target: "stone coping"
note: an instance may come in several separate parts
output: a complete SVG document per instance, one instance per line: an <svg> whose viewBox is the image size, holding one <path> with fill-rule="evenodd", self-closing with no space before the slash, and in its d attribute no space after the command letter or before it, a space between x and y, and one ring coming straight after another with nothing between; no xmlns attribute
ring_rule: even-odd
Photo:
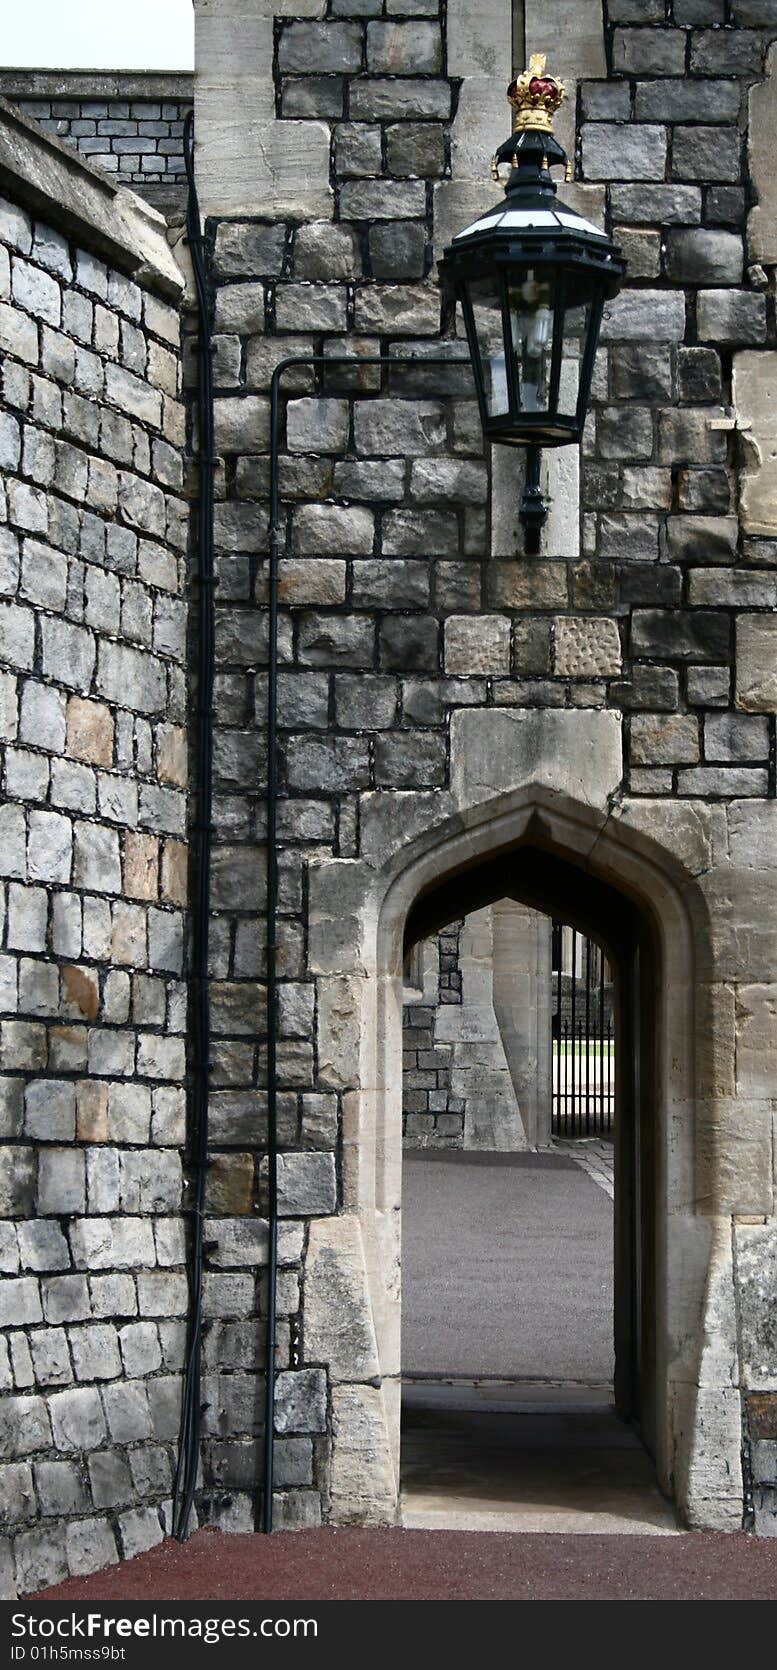
<svg viewBox="0 0 777 1670"><path fill-rule="evenodd" d="M68 98L83 99L122 98L183 100L193 98L194 72L185 70L170 72L73 70L11 68L0 69L0 95L10 99L22 97Z"/></svg>
<svg viewBox="0 0 777 1670"><path fill-rule="evenodd" d="M167 242L165 218L126 187L116 186L107 176L88 165L79 154L20 113L13 105L0 97L0 192L149 288L175 301L181 296L184 281Z"/></svg>

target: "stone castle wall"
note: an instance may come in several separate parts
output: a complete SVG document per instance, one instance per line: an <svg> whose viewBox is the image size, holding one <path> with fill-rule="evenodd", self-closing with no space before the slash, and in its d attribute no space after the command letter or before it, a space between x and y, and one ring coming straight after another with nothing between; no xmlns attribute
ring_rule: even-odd
<svg viewBox="0 0 777 1670"><path fill-rule="evenodd" d="M262 896L261 816L267 457L270 371L285 355L382 355L383 370L294 371L283 421L280 654L282 1207L289 1315L280 1337L279 1434L298 1440L299 1469L278 1482L283 1523L386 1516L392 1499L391 1451L396 1367L377 1393L362 1360L326 1359L327 1317L317 1271L303 1262L305 1218L354 1276L345 1245L371 1138L355 1134L366 1035L358 1018L363 974L330 915L309 907L315 883L341 874L346 924L348 877L379 861L381 817L414 848L424 818L457 798L469 768L454 742L476 718L557 710L565 719L612 710L625 752L629 818L646 831L669 831L773 796L774 543L735 517L740 452L730 408L739 353L766 351L773 340L772 300L745 240L751 192L742 126L777 22L751 5L741 27L706 27L693 7L612 3L600 38L578 6L526 7L526 41L574 84L566 121L581 120L575 202L613 225L632 265L624 294L607 309L583 454L578 525L575 458L550 460L551 514L538 557L525 557L515 523L519 488L515 460L485 456L461 331L440 298L433 263L447 237L492 202L487 160L508 125L502 96L512 53L510 8L426 5L413 18L311 0L301 10L256 6L249 34L207 7L199 15L202 72L195 87L199 181L213 257L219 472L217 645L218 827L214 972L230 986L230 1007L216 1013L213 1145L249 1174L264 1097L264 1054L245 1043L243 1016L261 1004L262 942L254 917ZM255 1383L239 1340L229 1356L224 1334L218 1387L227 1439L206 1458L206 1495L230 1486L229 1523L250 1523L259 1419L243 1414ZM770 1102L738 1072L726 1022L723 1124L752 1167L736 1198L771 1202ZM244 1216L212 1220L213 1259L247 1274L265 1251L246 1195ZM766 963L736 969L723 958L745 1032L760 1009ZM374 1263L382 1257L393 1301L387 1226L365 1209L375 1326L385 1329ZM357 1479L356 1432L370 1433L369 1483ZM231 64L231 138L223 142L223 73ZM735 1477L742 1432L724 1398ZM442 351L455 363L444 371L423 362ZM720 1523L738 1509L704 1506ZM691 1489L708 1490L700 1462ZM391 366L411 353L413 370Z"/></svg>
<svg viewBox="0 0 777 1670"><path fill-rule="evenodd" d="M276 1525L385 1521L397 1513L400 1040L390 1030L402 925L388 954L374 927L381 885L437 846L471 856L483 804L519 819L522 793L574 852L611 854L669 922L676 875L691 926L673 941L663 1161L669 1181L662 1270L660 1479L695 1525L740 1526L745 1457L760 1528L774 1528L777 1361L768 1271L774 1264L774 806L777 523L768 401L775 355L772 106L762 94L777 31L772 0L673 0L607 0L603 32L576 0L527 1L514 45L509 1L426 0L409 12L363 0L258 0L248 9L198 5L197 165L210 261L216 395L216 643L209 1216L206 1233L203 1519L250 1530L259 1499L266 1266L264 951L267 494L271 369L287 354L349 354L353 366L292 374L283 411L280 652L280 1209ZM187 1295L181 1203L185 1049L185 548L177 279L159 222L34 126L2 111L0 165L10 203L0 233L5 509L3 551L3 1020L7 1394L1 1415L10 1535L7 1582L25 1590L158 1541L167 1520ZM508 127L503 85L528 46L571 86L562 128L577 158L576 204L613 226L631 262L626 289L607 311L580 471L573 451L547 463L552 508L538 557L526 557L517 530L518 462L484 451L464 340L434 276L441 245L495 198L487 161ZM60 183L44 216L33 161L41 146ZM700 1024L676 1032L691 1000Z"/></svg>
<svg viewBox="0 0 777 1670"><path fill-rule="evenodd" d="M128 185L168 213L183 209L185 201L185 173L183 157L183 125L193 99L193 75L187 74L22 70L0 70L0 94L94 165L107 172L117 184Z"/></svg>
<svg viewBox="0 0 777 1670"><path fill-rule="evenodd" d="M160 1540L171 1494L188 1295L183 1225L181 1148L185 1137L185 948L187 775L185 582L187 519L182 487L184 413L180 395L180 280L158 219L120 202L114 190L5 107L0 115L4 194L0 209L0 344L2 351L0 570L1 905L0 1146L0 1488L2 1593L21 1592L114 1561Z"/></svg>

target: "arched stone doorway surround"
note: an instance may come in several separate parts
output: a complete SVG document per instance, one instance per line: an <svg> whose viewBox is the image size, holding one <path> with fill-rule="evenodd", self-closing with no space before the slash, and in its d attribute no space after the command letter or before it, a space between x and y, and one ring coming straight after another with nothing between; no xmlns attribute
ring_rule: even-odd
<svg viewBox="0 0 777 1670"><path fill-rule="evenodd" d="M311 1223L305 1293L306 1359L328 1363L332 1388L331 1518L337 1523L391 1520L397 1512L400 1402L401 1050L403 945L408 917L419 898L456 873L525 842L541 824L543 845L577 872L613 886L652 920L656 945L654 1129L655 1153L655 1455L659 1481L690 1525L735 1529L742 1523L742 1434L732 1240L734 1216L772 1211L769 1103L740 1106L734 1098L735 1037L732 968L754 950L760 910L767 920L774 872L753 869L752 840L738 842L736 809L688 801L654 802L622 797L621 719L614 711L461 710L452 717L450 790L367 793L360 798L361 854L358 859L319 861L310 867L310 967L316 976L319 1079L343 1090L343 1217ZM326 1283L338 1284L338 1305L326 1305ZM740 882L746 890L746 918L738 904Z"/></svg>

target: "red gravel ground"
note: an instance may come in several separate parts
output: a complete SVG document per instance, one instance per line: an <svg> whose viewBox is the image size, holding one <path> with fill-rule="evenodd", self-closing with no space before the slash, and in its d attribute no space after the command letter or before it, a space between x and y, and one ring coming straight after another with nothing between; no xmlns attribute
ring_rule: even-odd
<svg viewBox="0 0 777 1670"><path fill-rule="evenodd" d="M38 1601L121 1600L152 1604L156 1601L495 1600L710 1600L777 1600L777 1540L703 1533L671 1537L342 1529L326 1529L264 1535L224 1535L209 1529L198 1532L183 1546L171 1540L127 1562L86 1578L71 1579L34 1597Z"/></svg>

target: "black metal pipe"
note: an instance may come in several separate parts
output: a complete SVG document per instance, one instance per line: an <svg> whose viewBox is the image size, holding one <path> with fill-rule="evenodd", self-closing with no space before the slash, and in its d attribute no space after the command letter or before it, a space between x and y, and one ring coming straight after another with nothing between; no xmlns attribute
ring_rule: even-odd
<svg viewBox="0 0 777 1670"><path fill-rule="evenodd" d="M198 798L197 818L192 827L191 961L188 985L192 1042L189 1163L194 1175L195 1190L190 1235L190 1314L183 1384L179 1445L173 1496L173 1531L179 1542L186 1539L197 1480L202 1412L201 1401L202 1287L205 1182L207 1164L210 1031L209 973L209 927L212 797L212 718L214 651L213 594L213 414L211 337L205 259L193 162L193 117L190 111L184 126L184 155L188 187L187 210L187 237L192 262L198 314L198 446L199 485L196 524L196 564L198 629L196 658L197 692L195 735L195 792Z"/></svg>

